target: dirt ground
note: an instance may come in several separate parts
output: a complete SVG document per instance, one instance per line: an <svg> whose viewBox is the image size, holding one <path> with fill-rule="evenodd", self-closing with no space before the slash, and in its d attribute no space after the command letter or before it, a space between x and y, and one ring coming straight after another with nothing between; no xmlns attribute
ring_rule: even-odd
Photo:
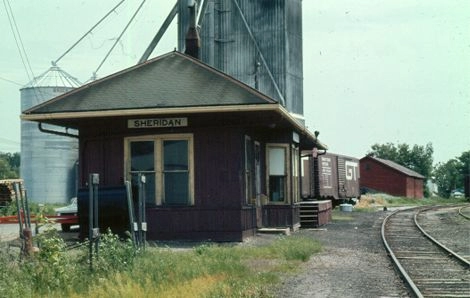
<svg viewBox="0 0 470 298"><path fill-rule="evenodd" d="M293 275L286 276L283 280L276 295L278 297L398 297L409 297L408 291L394 270L382 244L380 234L381 224L386 215L392 211L360 212L340 212L335 215L335 220L327 225L318 229L302 229L297 233L320 240L324 248L322 252L313 256L309 261L303 264L301 269ZM17 237L17 230L10 224L7 230L2 230L2 241ZM272 241L272 235L261 235L252 239L254 245ZM76 233L67 233L67 235L76 235Z"/></svg>
<svg viewBox="0 0 470 298"><path fill-rule="evenodd" d="M339 218L321 229L311 230L302 230L298 233L320 240L324 247L324 251L312 257L295 276L286 277L276 297L406 297L410 297L408 291L396 273L386 253L382 243L380 233L382 221L389 212L377 211L375 212L342 212L335 218Z"/></svg>

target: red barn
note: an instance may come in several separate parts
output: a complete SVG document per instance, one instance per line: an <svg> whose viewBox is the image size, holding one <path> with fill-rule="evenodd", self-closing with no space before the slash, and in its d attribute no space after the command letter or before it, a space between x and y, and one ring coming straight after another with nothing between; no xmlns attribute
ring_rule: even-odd
<svg viewBox="0 0 470 298"><path fill-rule="evenodd" d="M360 181L361 189L365 189L374 191L383 192L391 195L412 198L423 198L423 184L425 177L418 173L396 163L392 161L369 156L366 156L360 160Z"/></svg>

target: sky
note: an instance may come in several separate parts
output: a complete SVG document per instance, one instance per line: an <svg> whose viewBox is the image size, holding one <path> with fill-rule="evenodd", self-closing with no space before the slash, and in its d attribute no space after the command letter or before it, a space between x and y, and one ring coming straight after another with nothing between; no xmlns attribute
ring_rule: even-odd
<svg viewBox="0 0 470 298"><path fill-rule="evenodd" d="M303 0L304 115L308 129L320 131L320 140L329 146L329 151L360 158L369 152L372 144L403 143L424 146L431 142L434 149L434 163L445 162L470 149L470 0ZM34 1L22 0L4 1L0 7L0 35L2 40L0 50L0 152L20 152L20 88L45 71L119 1L115 0L98 1L88 0L75 1L52 0ZM83 82L89 80L139 5L141 0L127 0L123 4L58 62L58 66ZM141 10L111 54L96 74L101 77L136 64L174 4L174 0L147 0ZM16 45L6 10L10 6L32 71L27 72ZM176 46L176 19L150 57L172 51Z"/></svg>

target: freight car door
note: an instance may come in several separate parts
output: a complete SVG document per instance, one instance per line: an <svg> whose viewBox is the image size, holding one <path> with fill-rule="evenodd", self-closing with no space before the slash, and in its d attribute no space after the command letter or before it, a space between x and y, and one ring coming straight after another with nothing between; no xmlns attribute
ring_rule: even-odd
<svg viewBox="0 0 470 298"><path fill-rule="evenodd" d="M338 199L337 191L338 187L337 174L337 165L336 156L328 154L318 156L318 167L319 185L320 197L325 198L333 198Z"/></svg>

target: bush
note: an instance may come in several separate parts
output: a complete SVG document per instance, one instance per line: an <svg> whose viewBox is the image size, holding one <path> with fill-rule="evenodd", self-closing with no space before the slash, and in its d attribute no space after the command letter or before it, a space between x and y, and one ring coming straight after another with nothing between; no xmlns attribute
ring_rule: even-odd
<svg viewBox="0 0 470 298"><path fill-rule="evenodd" d="M76 275L76 264L73 263L67 253L65 241L58 235L57 229L48 229L36 238L39 245L39 252L29 258L23 259L20 265L24 275L28 278L33 291L42 295L47 295L55 291L67 289L73 279Z"/></svg>
<svg viewBox="0 0 470 298"><path fill-rule="evenodd" d="M98 247L98 254L95 258L93 267L99 274L107 274L114 271L121 271L131 267L135 258L136 253L131 239L122 240L116 235L112 233L110 229L108 229L107 233L101 235Z"/></svg>

